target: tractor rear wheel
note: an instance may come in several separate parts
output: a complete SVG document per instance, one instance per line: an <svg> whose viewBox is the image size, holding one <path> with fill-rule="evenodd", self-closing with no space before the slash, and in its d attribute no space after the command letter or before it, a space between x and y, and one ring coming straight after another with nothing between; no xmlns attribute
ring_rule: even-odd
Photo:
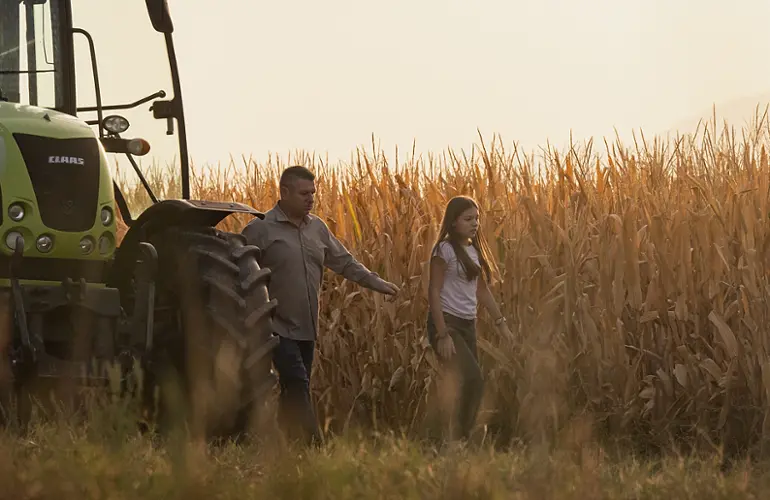
<svg viewBox="0 0 770 500"><path fill-rule="evenodd" d="M193 227L170 227L150 239L158 254L157 292L150 374L160 386L160 414L174 413L180 402L187 411L185 417L194 432L207 438L230 438L244 433L256 411L262 407L276 381L271 365L271 354L278 341L272 330L272 316L277 303L269 298L267 288L271 272L267 269L261 269L257 261L259 248L248 245L243 235L219 231L212 227ZM181 399L176 404L168 386L163 385L164 375L172 375L179 383Z"/></svg>

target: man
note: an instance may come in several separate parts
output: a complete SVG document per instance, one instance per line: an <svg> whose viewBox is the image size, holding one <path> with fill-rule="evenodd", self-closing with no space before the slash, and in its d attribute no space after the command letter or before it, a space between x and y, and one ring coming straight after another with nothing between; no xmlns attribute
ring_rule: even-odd
<svg viewBox="0 0 770 500"><path fill-rule="evenodd" d="M280 201L260 219L254 219L241 231L249 243L261 248L260 266L271 269L271 278L268 288L270 297L278 300L274 326L280 341L273 354L273 363L278 373L281 392L279 404L279 419L288 426L290 436L295 436L298 430L304 442L319 440L320 436L310 398L310 380L318 323L318 309L320 290L324 267L362 286L383 294L394 295L400 290L395 285L384 280L357 261L331 232L325 222L311 213L316 191L314 174L303 166L292 166L283 171L280 180Z"/></svg>

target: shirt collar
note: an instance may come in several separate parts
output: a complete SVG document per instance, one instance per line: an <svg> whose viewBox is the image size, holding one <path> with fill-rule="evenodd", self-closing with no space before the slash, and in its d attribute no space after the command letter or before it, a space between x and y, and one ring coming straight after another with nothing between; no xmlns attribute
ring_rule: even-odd
<svg viewBox="0 0 770 500"><path fill-rule="evenodd" d="M271 216L275 221L279 222L283 222L292 223L288 217L285 213L280 207L279 203L277 201L273 208L269 210L266 216ZM310 216L306 215L303 219L304 224L308 224L310 221Z"/></svg>

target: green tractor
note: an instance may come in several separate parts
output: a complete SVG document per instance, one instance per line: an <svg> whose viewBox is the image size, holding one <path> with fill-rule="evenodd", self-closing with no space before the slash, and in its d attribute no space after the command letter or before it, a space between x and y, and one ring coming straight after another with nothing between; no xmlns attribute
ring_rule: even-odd
<svg viewBox="0 0 770 500"><path fill-rule="evenodd" d="M124 379L136 365L141 366L148 406L156 389L160 389L160 416L183 409L185 420L205 436L231 436L242 431L275 385L270 353L278 342L271 329L276 302L268 297L269 270L258 267L259 248L247 245L241 235L217 230L219 223L231 213L259 217L264 214L239 203L191 200L188 151L179 75L172 35L173 27L166 0L146 0L146 12L155 32L163 35L173 88L170 100L164 90L130 104L103 104L94 40L88 31L73 26L73 9L83 0L0 0L0 295L0 378L4 415L23 424L29 418L30 396L36 388L54 385L57 390L109 383L105 366L121 366ZM129 121L115 112L151 103L152 117L168 121L168 135L178 130L182 198L158 201L133 157L148 154L149 145L146 140L123 138ZM153 203L134 220L108 166L108 153L126 155ZM78 35L87 42L96 106L77 106L74 39ZM129 228L119 245L116 233L116 209ZM181 400L163 390L165 380L176 380Z"/></svg>

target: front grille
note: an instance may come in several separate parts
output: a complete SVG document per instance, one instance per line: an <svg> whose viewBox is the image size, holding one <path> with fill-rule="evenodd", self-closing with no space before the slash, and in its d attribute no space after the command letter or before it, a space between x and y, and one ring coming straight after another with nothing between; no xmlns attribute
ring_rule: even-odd
<svg viewBox="0 0 770 500"><path fill-rule="evenodd" d="M13 134L23 156L34 191L43 223L48 227L55 230L76 232L89 230L95 223L98 205L100 161L99 146L96 138L59 139L25 134Z"/></svg>
<svg viewBox="0 0 770 500"><path fill-rule="evenodd" d="M69 278L76 282L82 278L89 283L103 283L110 266L105 261L95 260L68 259L23 257L14 277L22 280L53 281L59 282ZM0 279L9 279L11 275L10 265L12 257L0 254Z"/></svg>

